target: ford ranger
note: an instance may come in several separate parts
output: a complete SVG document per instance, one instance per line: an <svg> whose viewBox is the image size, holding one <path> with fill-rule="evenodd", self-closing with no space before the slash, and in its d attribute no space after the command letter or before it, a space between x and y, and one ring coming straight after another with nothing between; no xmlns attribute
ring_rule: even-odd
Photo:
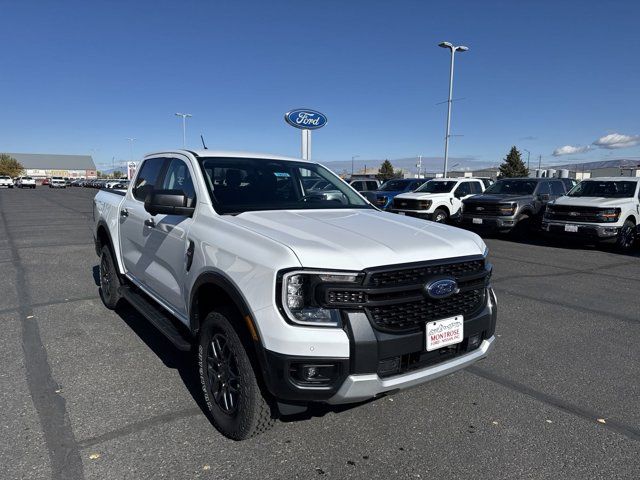
<svg viewBox="0 0 640 480"><path fill-rule="evenodd" d="M94 199L95 244L99 262L100 294L106 307L113 309L125 299L181 350L193 350L204 399L215 427L232 439L245 439L268 429L278 416L303 412L312 403L341 404L358 402L390 394L441 377L483 359L495 344L496 299L491 286L491 268L483 240L472 232L379 211L336 175L317 163L285 157L248 153L180 150L146 155L127 191L101 190ZM304 186L308 177L319 177L330 183L341 198L310 195Z"/></svg>
<svg viewBox="0 0 640 480"><path fill-rule="evenodd" d="M567 195L549 203L542 223L543 231L572 238L579 237L593 240L614 242L619 249L625 251L631 249L635 241L640 223L640 178L630 177L604 177L584 180L572 189Z"/></svg>
<svg viewBox="0 0 640 480"><path fill-rule="evenodd" d="M429 180L413 192L397 195L393 201L393 207L389 210L402 215L428 219L437 222L446 222L450 219L455 219L459 217L462 201L474 195L484 192L485 184L482 180L470 178L446 178Z"/></svg>

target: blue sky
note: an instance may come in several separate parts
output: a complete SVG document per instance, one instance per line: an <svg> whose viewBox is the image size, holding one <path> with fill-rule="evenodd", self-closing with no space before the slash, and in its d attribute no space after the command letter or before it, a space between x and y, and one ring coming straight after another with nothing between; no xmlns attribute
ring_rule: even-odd
<svg viewBox="0 0 640 480"><path fill-rule="evenodd" d="M128 137L135 137L134 154L182 146L182 132L176 112L189 112L188 147L199 147L199 134L203 132L209 147L299 155L299 132L284 123L283 114L293 107L311 107L326 113L330 122L313 135L313 158L324 161L345 160L356 154L362 159L442 155L446 104L436 105L447 98L449 54L436 46L444 40L469 46L470 51L456 57L455 99L451 133L463 135L452 139L450 155L496 164L514 143L551 164L625 157L639 157L640 67L640 1L463 1L449 2L407 1L212 1L46 2L0 0L0 151L91 154L100 165L130 158ZM571 146L558 152L578 152L553 158L554 149ZM592 143L609 134L600 146Z"/></svg>

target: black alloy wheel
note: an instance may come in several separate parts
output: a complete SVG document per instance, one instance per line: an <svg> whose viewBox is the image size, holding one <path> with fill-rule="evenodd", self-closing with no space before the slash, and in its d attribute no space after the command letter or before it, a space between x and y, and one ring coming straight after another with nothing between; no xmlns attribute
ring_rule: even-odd
<svg viewBox="0 0 640 480"><path fill-rule="evenodd" d="M636 225L632 221L628 220L623 224L618 234L617 241L617 247L622 251L627 251L631 249L635 241L636 231Z"/></svg>
<svg viewBox="0 0 640 480"><path fill-rule="evenodd" d="M216 333L212 338L207 351L207 365L209 381L209 386L215 402L222 411L230 415L236 412L238 406L240 383L240 375L238 370L237 361L234 354L229 347L229 341L223 333Z"/></svg>

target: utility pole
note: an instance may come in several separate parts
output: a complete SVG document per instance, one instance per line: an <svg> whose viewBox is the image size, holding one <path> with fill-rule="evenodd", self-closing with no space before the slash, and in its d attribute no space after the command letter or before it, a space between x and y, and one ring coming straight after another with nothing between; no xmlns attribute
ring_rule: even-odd
<svg viewBox="0 0 640 480"><path fill-rule="evenodd" d="M421 178L421 174L422 160L422 155L419 156L418 164L416 165L418 169L418 178Z"/></svg>
<svg viewBox="0 0 640 480"><path fill-rule="evenodd" d="M351 166L351 177L355 176L354 175L354 162L355 158L359 158L361 156L357 155L352 155L351 160L352 165Z"/></svg>
<svg viewBox="0 0 640 480"><path fill-rule="evenodd" d="M452 104L453 83L455 51L463 52L468 50L468 47L464 46L455 46L449 42L442 42L438 45L443 48L447 48L451 50L450 72L448 106L446 127L445 146L444 161L443 178L446 178L448 166L448 152L450 133L450 127Z"/></svg>
<svg viewBox="0 0 640 480"><path fill-rule="evenodd" d="M130 162L133 162L133 144L136 139L137 138L126 138L130 143Z"/></svg>
<svg viewBox="0 0 640 480"><path fill-rule="evenodd" d="M176 116L182 117L183 135L183 149L186 148L186 118L188 118L192 117L192 115L187 113L175 113L175 117Z"/></svg>
<svg viewBox="0 0 640 480"><path fill-rule="evenodd" d="M542 156L540 154L539 157L539 165L538 169L541 170L541 160Z"/></svg>
<svg viewBox="0 0 640 480"><path fill-rule="evenodd" d="M527 170L529 170L530 151L526 149L523 150L527 152Z"/></svg>

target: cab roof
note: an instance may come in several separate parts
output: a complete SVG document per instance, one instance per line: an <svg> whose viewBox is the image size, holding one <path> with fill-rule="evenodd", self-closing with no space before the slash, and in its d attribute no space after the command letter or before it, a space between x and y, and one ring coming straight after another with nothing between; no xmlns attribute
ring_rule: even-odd
<svg viewBox="0 0 640 480"><path fill-rule="evenodd" d="M243 151L213 150L205 149L200 150L177 150L156 152L145 155L145 158L170 153L191 154L203 158L212 157L235 158L250 158L270 160L277 160L316 163L299 158L278 155L266 153Z"/></svg>

